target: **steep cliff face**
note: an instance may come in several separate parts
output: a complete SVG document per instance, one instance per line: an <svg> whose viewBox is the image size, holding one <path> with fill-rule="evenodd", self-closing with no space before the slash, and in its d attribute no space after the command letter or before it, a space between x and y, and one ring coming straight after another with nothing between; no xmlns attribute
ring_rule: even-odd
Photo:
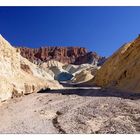
<svg viewBox="0 0 140 140"><path fill-rule="evenodd" d="M87 63L96 65L98 62L100 58L97 54L98 53L93 52L89 52L83 55L80 55L80 56L76 58L74 64L78 65Z"/></svg>
<svg viewBox="0 0 140 140"><path fill-rule="evenodd" d="M34 92L36 92L41 89L44 88L50 87L51 88L57 88L61 87L58 82L55 81L51 75L50 75L42 69L40 68L36 65L32 63L25 58L23 58L20 54L20 50L12 47L4 38L0 35L0 79L0 101L2 101L12 97L13 96L19 96L23 94L28 94Z"/></svg>
<svg viewBox="0 0 140 140"><path fill-rule="evenodd" d="M20 66L20 51L18 49L14 49L0 34L0 76L10 77L11 76L15 76L19 74Z"/></svg>
<svg viewBox="0 0 140 140"><path fill-rule="evenodd" d="M38 63L42 62L46 62L52 59L53 59L62 63L71 64L75 64L92 63L97 63L95 62L99 60L100 57L95 53L89 52L88 53L87 49L78 47L51 47L35 48L36 49L29 48L25 48L21 47L20 49L21 51L21 55L26 58L32 62L36 62Z"/></svg>
<svg viewBox="0 0 140 140"><path fill-rule="evenodd" d="M105 62L101 68L97 73L95 77L96 78L92 80L88 83L92 84L94 83L100 86L108 86L115 87L119 89L135 92L140 92L140 36L133 41L124 45L116 52Z"/></svg>

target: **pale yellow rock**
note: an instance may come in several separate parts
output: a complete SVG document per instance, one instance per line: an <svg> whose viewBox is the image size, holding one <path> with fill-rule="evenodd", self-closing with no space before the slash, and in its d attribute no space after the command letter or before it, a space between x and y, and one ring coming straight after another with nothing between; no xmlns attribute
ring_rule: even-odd
<svg viewBox="0 0 140 140"><path fill-rule="evenodd" d="M90 85L97 84L98 86L102 86L104 87L106 86L118 88L118 89L128 91L135 92L139 93L140 91L140 36L133 41L123 46L109 58L108 59L97 73L94 79L92 79L89 83Z"/></svg>
<svg viewBox="0 0 140 140"><path fill-rule="evenodd" d="M73 73L74 77L73 76L72 82L79 83L83 83L88 81L92 79L96 73L96 71L100 68L96 66L91 64L81 64L83 65L79 65L76 71L76 72Z"/></svg>
<svg viewBox="0 0 140 140"><path fill-rule="evenodd" d="M20 51L19 53L18 49L13 48L0 34L0 69L1 67L0 71L0 75L3 76L7 77L12 76L18 75L20 70Z"/></svg>
<svg viewBox="0 0 140 140"><path fill-rule="evenodd" d="M53 67L57 67L61 68L65 65L64 64L55 60L49 60L48 62L44 62L42 65L42 67L47 68Z"/></svg>
<svg viewBox="0 0 140 140"><path fill-rule="evenodd" d="M94 76L97 70L98 69L91 68L90 68L77 72L72 80L73 82L77 83L81 83L86 82L92 79Z"/></svg>
<svg viewBox="0 0 140 140"><path fill-rule="evenodd" d="M42 63L40 66L43 70L44 70L50 75L54 78L58 76L59 74L63 72L68 72L62 68L64 67L62 66L66 65L55 60L50 60L50 61Z"/></svg>
<svg viewBox="0 0 140 140"><path fill-rule="evenodd" d="M0 34L0 80L0 101L2 101L10 98L13 96L19 96L25 94L27 94L39 91L40 90L43 88L62 88L62 87L57 81L56 82L52 76L36 65L30 62L26 59L21 56L20 53L19 49L12 47Z"/></svg>
<svg viewBox="0 0 140 140"><path fill-rule="evenodd" d="M5 80L7 79L0 76L0 101L3 101L8 99L11 98L12 94L12 92L11 92L13 89L12 83L11 85L7 80Z"/></svg>

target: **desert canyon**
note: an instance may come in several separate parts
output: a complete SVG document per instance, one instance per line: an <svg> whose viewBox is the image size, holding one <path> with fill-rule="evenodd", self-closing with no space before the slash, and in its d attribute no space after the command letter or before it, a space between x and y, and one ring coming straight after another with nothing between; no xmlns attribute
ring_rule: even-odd
<svg viewBox="0 0 140 140"><path fill-rule="evenodd" d="M32 48L17 46L13 46L0 34L0 90L0 133L45 133L61 133L65 134L72 133L87 133L91 134L114 133L140 133L140 56L140 36L131 42L125 44L121 47L111 56L107 58L101 56L94 52L89 51L85 48L74 46L57 46L53 47L47 46L39 48Z"/></svg>

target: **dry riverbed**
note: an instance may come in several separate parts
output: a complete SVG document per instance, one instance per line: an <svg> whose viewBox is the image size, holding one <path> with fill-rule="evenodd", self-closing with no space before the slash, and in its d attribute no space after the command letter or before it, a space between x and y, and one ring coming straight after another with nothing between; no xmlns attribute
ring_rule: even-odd
<svg viewBox="0 0 140 140"><path fill-rule="evenodd" d="M0 108L0 133L140 133L140 100L124 99L120 97L102 96L91 96L92 92L93 92L93 95L97 95L96 89L92 89L92 91L89 91L91 94L86 94L87 90L82 92L87 96L77 95L73 93L66 94L62 94L57 92L52 93L36 93L28 95L23 97L12 99L8 101L1 103ZM78 93L82 91L82 89L74 91Z"/></svg>

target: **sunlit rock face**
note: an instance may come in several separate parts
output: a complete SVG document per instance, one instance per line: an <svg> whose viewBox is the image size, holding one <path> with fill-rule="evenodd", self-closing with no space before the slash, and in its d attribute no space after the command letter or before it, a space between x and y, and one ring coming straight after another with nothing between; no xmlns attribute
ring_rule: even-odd
<svg viewBox="0 0 140 140"><path fill-rule="evenodd" d="M78 47L62 47L56 46L58 47L50 47L34 48L20 47L21 55L26 58L30 61L34 63L39 64L45 62L46 62L53 59L54 60L58 61L65 64L74 64L78 65L86 63L92 64L96 64L102 57L100 57L97 53L93 52L89 52L86 48Z"/></svg>
<svg viewBox="0 0 140 140"><path fill-rule="evenodd" d="M52 78L53 76L55 80L60 81L65 81L69 80L74 76L62 67L66 66L65 65L65 64L62 63L52 59L53 60L50 60L47 62L42 63L40 66L42 68L51 75L52 75Z"/></svg>
<svg viewBox="0 0 140 140"><path fill-rule="evenodd" d="M15 49L0 35L0 80L1 78L0 83L1 90L0 93L0 100L4 100L11 97L12 95L13 85L9 81L9 79L11 79L15 77L16 76L20 76L19 71L20 73L20 54L19 50Z"/></svg>
<svg viewBox="0 0 140 140"><path fill-rule="evenodd" d="M102 66L100 70L97 73L94 79L93 79L88 83L93 84L95 83L100 86L105 86L114 87L123 90L135 92L140 92L140 36L133 41L124 45L109 58L108 59Z"/></svg>
<svg viewBox="0 0 140 140"><path fill-rule="evenodd" d="M17 76L15 75L19 74L20 68L20 53L19 49L16 49L11 46L0 34L0 68L1 66L0 71L0 75L3 76L8 77L13 76Z"/></svg>
<svg viewBox="0 0 140 140"><path fill-rule="evenodd" d="M47 62L45 62L40 65L40 67L41 67L51 75L53 76L55 80L62 81L77 82L84 82L89 80L93 78L95 74L98 69L98 66L97 66L93 64L84 64L78 65L68 64L64 64L60 62L54 60L50 60Z"/></svg>
<svg viewBox="0 0 140 140"><path fill-rule="evenodd" d="M36 92L42 88L57 88L62 87L59 83L54 80L54 78L42 69L40 68L36 65L30 62L26 59L21 56L20 53L20 49L15 48L13 47L0 35L0 79L0 101L6 100L12 97L13 96L20 96L24 94L28 94L31 93Z"/></svg>
<svg viewBox="0 0 140 140"><path fill-rule="evenodd" d="M81 64L83 65L79 65L77 68L77 69L73 74L73 78L71 80L72 82L77 83L83 83L88 81L92 79L96 73L99 68L98 66L91 64Z"/></svg>

